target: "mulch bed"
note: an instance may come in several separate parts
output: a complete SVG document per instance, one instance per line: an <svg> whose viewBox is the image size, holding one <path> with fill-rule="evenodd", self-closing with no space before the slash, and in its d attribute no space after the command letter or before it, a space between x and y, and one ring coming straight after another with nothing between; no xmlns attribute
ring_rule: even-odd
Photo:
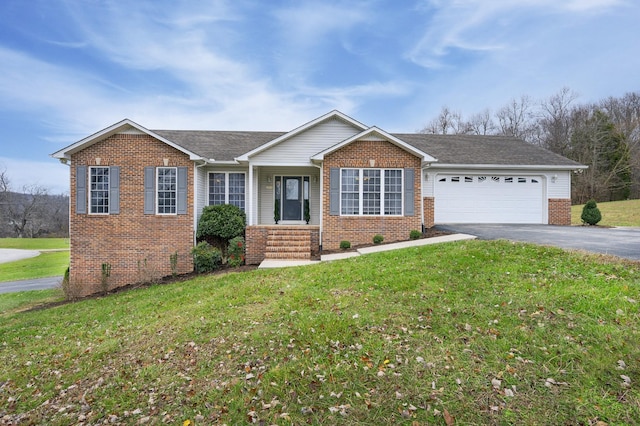
<svg viewBox="0 0 640 426"><path fill-rule="evenodd" d="M386 241L381 244L376 244L372 243L359 245L355 245L348 249L324 250L321 251L320 255L341 253L350 252L354 252L362 248L369 247L377 245L383 245L386 243L392 243L404 241L403 239L398 241ZM440 236L449 235L452 233L450 232L444 231L433 228L427 228L420 239L432 238Z"/></svg>

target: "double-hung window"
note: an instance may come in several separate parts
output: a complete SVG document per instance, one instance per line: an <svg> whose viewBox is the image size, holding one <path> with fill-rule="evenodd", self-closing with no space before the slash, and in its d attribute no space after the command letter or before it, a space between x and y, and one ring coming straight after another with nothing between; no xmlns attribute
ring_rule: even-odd
<svg viewBox="0 0 640 426"><path fill-rule="evenodd" d="M354 169L346 168L340 170L341 183L340 187L341 215L402 215L403 188L402 169Z"/></svg>
<svg viewBox="0 0 640 426"><path fill-rule="evenodd" d="M110 187L109 185L110 167L90 167L89 185L90 195L90 213L95 214L109 214L109 203Z"/></svg>
<svg viewBox="0 0 640 426"><path fill-rule="evenodd" d="M176 214L177 198L177 168L173 167L159 167L157 170L157 210L158 214Z"/></svg>
<svg viewBox="0 0 640 426"><path fill-rule="evenodd" d="M243 210L245 209L245 173L223 172L213 172L209 174L209 205L231 204L236 206Z"/></svg>

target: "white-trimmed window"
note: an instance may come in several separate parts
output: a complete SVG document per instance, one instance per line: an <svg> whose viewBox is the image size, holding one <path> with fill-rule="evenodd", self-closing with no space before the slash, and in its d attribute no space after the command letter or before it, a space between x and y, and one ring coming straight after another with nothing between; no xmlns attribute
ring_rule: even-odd
<svg viewBox="0 0 640 426"><path fill-rule="evenodd" d="M176 214L177 200L177 167L159 167L157 170L157 214Z"/></svg>
<svg viewBox="0 0 640 426"><path fill-rule="evenodd" d="M110 189L109 185L110 167L90 167L89 180L89 186L90 194L89 201L91 214L109 214L109 201Z"/></svg>
<svg viewBox="0 0 640 426"><path fill-rule="evenodd" d="M402 195L403 191L402 180L402 171L398 169L390 169L384 171L384 215L402 215Z"/></svg>
<svg viewBox="0 0 640 426"><path fill-rule="evenodd" d="M345 168L340 170L341 183L340 187L341 215L402 215L403 193L402 169L355 169Z"/></svg>
<svg viewBox="0 0 640 426"><path fill-rule="evenodd" d="M239 172L211 172L209 175L209 205L231 204L236 206L245 211L245 173Z"/></svg>

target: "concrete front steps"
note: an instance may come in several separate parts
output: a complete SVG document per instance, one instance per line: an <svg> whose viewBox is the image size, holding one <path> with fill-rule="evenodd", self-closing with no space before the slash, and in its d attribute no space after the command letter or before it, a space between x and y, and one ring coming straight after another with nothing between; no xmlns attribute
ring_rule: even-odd
<svg viewBox="0 0 640 426"><path fill-rule="evenodd" d="M288 260L309 261L311 258L311 235L309 231L304 229L286 228L280 229L269 229L267 235L267 240L265 252L265 260Z"/></svg>

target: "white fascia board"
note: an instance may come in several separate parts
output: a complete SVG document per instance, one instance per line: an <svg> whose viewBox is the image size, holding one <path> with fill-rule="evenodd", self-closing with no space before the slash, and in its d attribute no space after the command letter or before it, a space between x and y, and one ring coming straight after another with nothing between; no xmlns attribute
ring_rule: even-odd
<svg viewBox="0 0 640 426"><path fill-rule="evenodd" d="M377 127L373 126L339 143L316 154L311 157L311 161L323 161L325 156L333 152L358 140L374 134L380 136L380 138L389 142L420 158L423 163L435 163L439 160L435 158L409 144Z"/></svg>
<svg viewBox="0 0 640 426"><path fill-rule="evenodd" d="M210 161L184 148L132 121L133 120L125 119L87 137L52 154L50 156L61 160L66 159L70 159L71 155L96 143L113 135L120 133L126 128L131 127L137 130L155 138L181 152L189 156L190 160L195 160Z"/></svg>
<svg viewBox="0 0 640 426"><path fill-rule="evenodd" d="M458 169L481 170L533 170L537 171L554 170L572 170L587 169L589 166L581 165L572 166L566 165L526 165L482 164L453 164L435 163L427 168L446 169Z"/></svg>
<svg viewBox="0 0 640 426"><path fill-rule="evenodd" d="M237 161L235 160L223 160L217 161L213 159L211 159L207 161L208 164L215 165L237 165L241 164Z"/></svg>
<svg viewBox="0 0 640 426"><path fill-rule="evenodd" d="M304 163L280 162L276 163L270 162L251 162L252 167L253 166L268 167L315 167L314 163L308 162Z"/></svg>
<svg viewBox="0 0 640 426"><path fill-rule="evenodd" d="M248 152L237 158L238 161L249 161L249 158L269 148L301 133L328 119L338 118L362 130L367 128L365 125L350 117L336 110L334 110L305 124L289 132Z"/></svg>

